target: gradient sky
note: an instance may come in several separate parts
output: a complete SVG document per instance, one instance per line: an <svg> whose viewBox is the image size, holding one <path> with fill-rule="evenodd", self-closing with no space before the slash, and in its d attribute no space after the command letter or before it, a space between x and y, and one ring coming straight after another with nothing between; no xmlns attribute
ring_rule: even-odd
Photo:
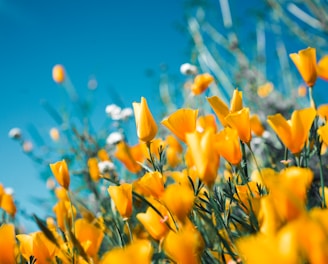
<svg viewBox="0 0 328 264"><path fill-rule="evenodd" d="M8 138L8 131L13 127L20 127L27 136L27 127L32 123L48 141L48 131L55 124L40 104L41 99L47 100L55 107L61 107L65 100L65 91L51 80L51 72L53 65L59 63L64 65L78 93L86 94L89 77L95 75L99 84L94 96L97 107L97 118L106 119L104 110L106 105L112 102L109 92L111 87L124 96L124 103L128 106L134 101L139 101L141 96L154 94L156 89L145 73L148 68L158 72L162 63L166 63L172 72L179 72L179 66L187 60L186 52L187 42L182 34L174 27L175 23L183 21L183 9L181 1L171 0L161 1L145 0L107 1L75 0L71 1L63 0L52 1L36 0L0 0L0 86L1 90L0 101L0 183L15 190L15 197L23 207L27 207L31 211L40 211L29 201L31 193L45 198L47 194L43 182L39 180L37 168L29 158L24 155L17 143Z"/></svg>

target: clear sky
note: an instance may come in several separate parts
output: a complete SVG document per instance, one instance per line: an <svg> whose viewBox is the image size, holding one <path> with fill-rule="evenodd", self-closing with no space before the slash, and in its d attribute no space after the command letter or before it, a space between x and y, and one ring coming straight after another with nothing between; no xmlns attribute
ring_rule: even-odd
<svg viewBox="0 0 328 264"><path fill-rule="evenodd" d="M38 171L33 163L21 150L17 143L8 138L8 131L13 127L20 127L25 135L30 124L34 125L44 137L44 140L49 140L48 131L55 124L39 103L43 99L48 101L55 107L61 107L65 100L65 92L51 80L51 72L53 65L59 63L64 65L78 93L86 93L88 79L93 75L97 78L98 86L94 96L98 112L96 118L105 119L105 106L113 101L109 92L113 87L124 99L124 103L128 106L134 101L139 101L141 96L153 96L156 90L154 83L145 74L147 68L159 72L161 63L166 63L172 72L179 72L180 65L187 59L186 52L187 42L184 36L174 26L177 22L181 22L183 17L182 1L170 0L163 1L143 0L108 1L74 0L70 1L64 0L51 1L37 0L0 0L0 159L0 183L15 190L15 197L23 207L28 207L29 211L39 210L29 201L30 194L46 197L47 193L43 182L39 180ZM150 102L151 107L155 107L154 103Z"/></svg>

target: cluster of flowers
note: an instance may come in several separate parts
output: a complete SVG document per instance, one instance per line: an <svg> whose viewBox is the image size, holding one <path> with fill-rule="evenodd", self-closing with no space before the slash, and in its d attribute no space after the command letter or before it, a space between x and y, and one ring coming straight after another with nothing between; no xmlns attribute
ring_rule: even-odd
<svg viewBox="0 0 328 264"><path fill-rule="evenodd" d="M244 106L242 92L237 89L233 93L229 106L216 96L206 98L215 115L201 109L181 108L164 118L159 127L148 106L146 99L142 97L140 102L133 103L133 112L111 105L106 110L109 116L121 119L134 113L139 141L138 145L130 146L123 135L116 132L107 138L107 143L115 147L114 153L110 153L103 147L89 157L86 166L90 182L90 191L95 195L92 205L87 204L79 193L72 190L70 165L64 160L50 164L51 171L60 187L55 188L57 203L53 208L54 216L43 221L34 215L40 231L29 234L15 234L15 226L5 219L0 229L0 263L18 263L26 261L33 263L226 263L328 263L328 213L327 208L328 192L323 171L322 157L328 141L328 106L317 107L312 97L312 92L317 76L328 79L328 57L324 57L317 65L314 48L308 48L290 56L297 67L309 89L311 107L295 110L288 121L279 113L267 117L267 123L277 135L285 149L284 156L277 162L270 153L274 151L266 146L265 127L258 115L251 115L251 109ZM191 89L193 94L201 96L214 79L210 74L197 74L191 65L184 65L183 72L194 72L195 76ZM0 188L1 207L6 213L14 215L14 206ZM256 138L266 149L268 157L256 157L253 142ZM114 165L114 160L121 162L134 178L125 180ZM312 159L317 159L320 172L317 178L309 166ZM60 67L55 78L62 81L64 72ZM160 129L167 135L165 139L159 138ZM223 128L218 130L217 118ZM278 169L278 163L284 168Z"/></svg>

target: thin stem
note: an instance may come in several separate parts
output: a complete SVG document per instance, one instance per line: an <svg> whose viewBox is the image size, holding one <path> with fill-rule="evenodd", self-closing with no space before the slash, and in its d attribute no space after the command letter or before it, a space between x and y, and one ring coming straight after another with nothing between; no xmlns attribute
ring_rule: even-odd
<svg viewBox="0 0 328 264"><path fill-rule="evenodd" d="M242 159L241 166L243 170L245 177L248 183L249 180L248 175L247 161L246 154L245 145L242 141L241 143L242 157Z"/></svg>
<svg viewBox="0 0 328 264"><path fill-rule="evenodd" d="M151 148L150 145L151 147L151 142L148 142L146 143L150 159L152 165L154 170L156 171L157 170L153 157L151 152Z"/></svg>
<svg viewBox="0 0 328 264"><path fill-rule="evenodd" d="M127 218L125 221L125 225L126 224L129 234L131 243L133 240L133 238L132 234L128 220Z"/></svg>
<svg viewBox="0 0 328 264"><path fill-rule="evenodd" d="M323 172L322 159L320 154L320 150L318 151L319 163L320 179L321 188L321 192L323 208L327 208L325 196L325 192L324 188L325 188Z"/></svg>
<svg viewBox="0 0 328 264"><path fill-rule="evenodd" d="M262 184L264 184L264 180L262 175L261 170L258 163L254 153L249 144L248 147L250 151L252 157L254 161L260 176Z"/></svg>
<svg viewBox="0 0 328 264"><path fill-rule="evenodd" d="M311 85L309 88L309 96L311 107L314 107L312 108L317 109L316 106L313 96L313 89Z"/></svg>

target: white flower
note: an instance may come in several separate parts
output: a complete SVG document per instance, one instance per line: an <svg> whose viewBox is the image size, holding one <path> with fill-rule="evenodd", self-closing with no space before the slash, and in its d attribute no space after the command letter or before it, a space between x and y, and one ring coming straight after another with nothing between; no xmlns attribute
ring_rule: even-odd
<svg viewBox="0 0 328 264"><path fill-rule="evenodd" d="M98 163L98 167L100 172L103 174L103 173L111 171L115 169L115 165L112 162L108 161L102 161Z"/></svg>
<svg viewBox="0 0 328 264"><path fill-rule="evenodd" d="M123 140L123 135L119 132L113 132L107 137L106 142L108 145L112 145L116 144L121 141Z"/></svg>
<svg viewBox="0 0 328 264"><path fill-rule="evenodd" d="M10 187L6 187L4 190L5 193L9 195L14 195L14 189Z"/></svg>
<svg viewBox="0 0 328 264"><path fill-rule="evenodd" d="M105 111L107 114L109 116L113 118L113 116L117 116L120 115L121 111L121 108L118 106L114 104L110 104L112 105L107 105L105 109Z"/></svg>
<svg viewBox="0 0 328 264"><path fill-rule="evenodd" d="M10 129L10 130L8 134L9 137L13 139L17 139L21 138L22 134L20 129L18 128L14 128Z"/></svg>
<svg viewBox="0 0 328 264"><path fill-rule="evenodd" d="M185 63L180 66L180 72L185 75L196 75L198 71L198 70L196 66L189 63Z"/></svg>
<svg viewBox="0 0 328 264"><path fill-rule="evenodd" d="M122 119L126 119L132 116L133 114L133 110L130 108L124 108L121 112L121 117Z"/></svg>

